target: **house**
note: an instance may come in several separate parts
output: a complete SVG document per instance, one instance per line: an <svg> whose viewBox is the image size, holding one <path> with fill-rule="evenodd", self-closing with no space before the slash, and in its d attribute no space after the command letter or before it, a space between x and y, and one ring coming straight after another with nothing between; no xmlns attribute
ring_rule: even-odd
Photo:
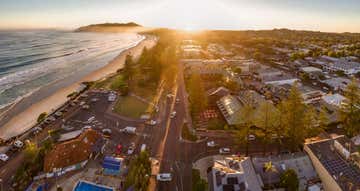
<svg viewBox="0 0 360 191"><path fill-rule="evenodd" d="M306 188L314 183L319 181L317 174L313 166L309 157L303 152L298 152L296 153L287 154L268 156L270 157L254 157L252 160L256 173L260 175L261 178L264 185L275 185L279 183L281 174L290 168L296 172L299 182L299 190L305 190Z"/></svg>
<svg viewBox="0 0 360 191"><path fill-rule="evenodd" d="M262 191L262 185L261 179L258 178L252 165L251 159L248 157L227 157L222 160L215 160L213 165L211 169L208 173L208 179L210 191L243 191L247 190L256 191Z"/></svg>
<svg viewBox="0 0 360 191"><path fill-rule="evenodd" d="M76 168L82 164L86 163L86 162L90 157L93 154L100 152L103 143L102 136L94 130L90 129L84 131L81 135L74 139L55 145L53 149L45 156L44 163L44 172L50 173L54 171L54 169L62 169L65 171L69 171L66 169L71 169Z"/></svg>
<svg viewBox="0 0 360 191"><path fill-rule="evenodd" d="M304 67L300 68L300 72L302 72L308 75L310 79L315 79L320 75L322 74L322 70L318 68L310 66L308 67Z"/></svg>
<svg viewBox="0 0 360 191"><path fill-rule="evenodd" d="M331 87L334 91L344 91L347 86L347 85L351 83L351 80L346 78L338 77L336 78L332 78L325 80L321 81L321 82L326 84Z"/></svg>
<svg viewBox="0 0 360 191"><path fill-rule="evenodd" d="M341 191L358 191L360 188L360 160L359 153L355 145L346 137L344 135L340 136L335 136L319 140L310 140L304 144L304 149L308 154L324 186L324 190Z"/></svg>
<svg viewBox="0 0 360 191"><path fill-rule="evenodd" d="M335 58L327 56L322 56L321 58L327 62L326 64L322 64L323 69L326 71L332 72L341 71L345 74L348 75L352 75L357 73L360 72L360 63L356 62L351 59L345 58Z"/></svg>
<svg viewBox="0 0 360 191"><path fill-rule="evenodd" d="M330 105L328 106L339 108L346 98L343 96L337 93L333 94L328 94L323 96L322 98L326 104Z"/></svg>

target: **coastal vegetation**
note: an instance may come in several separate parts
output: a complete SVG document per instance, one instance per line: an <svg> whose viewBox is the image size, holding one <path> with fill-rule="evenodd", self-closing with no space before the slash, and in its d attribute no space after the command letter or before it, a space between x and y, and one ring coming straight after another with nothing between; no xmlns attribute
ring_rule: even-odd
<svg viewBox="0 0 360 191"><path fill-rule="evenodd" d="M125 180L125 188L127 189L131 187L136 191L144 191L146 190L149 183L151 172L151 162L149 158L149 155L147 151L145 151L140 153L137 157L130 161L129 170Z"/></svg>
<svg viewBox="0 0 360 191"><path fill-rule="evenodd" d="M47 114L48 113L44 112L42 113L38 116L37 121L39 123L43 121L43 119L44 121L47 116Z"/></svg>
<svg viewBox="0 0 360 191"><path fill-rule="evenodd" d="M296 172L292 169L288 169L280 175L280 187L285 188L286 191L298 191L299 189L299 181Z"/></svg>
<svg viewBox="0 0 360 191"><path fill-rule="evenodd" d="M53 143L50 139L46 139L40 147L35 143L30 141L26 142L25 149L22 151L24 155L24 161L21 165L17 170L13 179L14 185L15 190L25 190L32 180L34 176L39 175L37 174L43 170L43 168L44 158L46 154L47 153L52 149Z"/></svg>
<svg viewBox="0 0 360 191"><path fill-rule="evenodd" d="M251 103L245 104L241 111L242 125L237 126L238 131L237 138L239 144L245 144L246 154L248 154L249 146L249 135L256 135L263 143L263 152L266 153L268 144L275 143L280 147L283 146L292 151L296 151L300 149L305 139L311 136L316 135L326 129L328 124L328 119L323 110L317 111L311 106L305 104L296 84L294 84L288 97L275 106L274 107L270 102L263 101L256 109ZM285 145L283 141L287 141Z"/></svg>
<svg viewBox="0 0 360 191"><path fill-rule="evenodd" d="M207 182L200 177L200 171L196 169L192 169L192 190L195 191L204 191L208 190L208 186Z"/></svg>
<svg viewBox="0 0 360 191"><path fill-rule="evenodd" d="M346 102L342 105L340 109L340 113L339 117L342 122L344 128L347 135L347 136L351 137L356 135L360 133L360 90L358 85L355 80L354 78L352 81L347 87L345 91Z"/></svg>

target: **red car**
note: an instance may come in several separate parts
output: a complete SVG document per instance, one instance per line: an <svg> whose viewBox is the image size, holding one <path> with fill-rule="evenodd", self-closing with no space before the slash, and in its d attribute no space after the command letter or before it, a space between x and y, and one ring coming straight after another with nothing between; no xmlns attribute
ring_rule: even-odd
<svg viewBox="0 0 360 191"><path fill-rule="evenodd" d="M119 155L121 154L122 146L121 144L118 144L116 148L116 154Z"/></svg>

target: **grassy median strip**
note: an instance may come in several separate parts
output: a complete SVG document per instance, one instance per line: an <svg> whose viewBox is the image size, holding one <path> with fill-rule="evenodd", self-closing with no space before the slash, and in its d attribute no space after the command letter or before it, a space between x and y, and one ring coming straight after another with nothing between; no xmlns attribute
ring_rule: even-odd
<svg viewBox="0 0 360 191"><path fill-rule="evenodd" d="M197 139L196 135L195 135L192 133L191 132L188 127L187 124L184 124L182 128L182 133L181 131L182 135L182 138L186 140L192 141L196 141Z"/></svg>

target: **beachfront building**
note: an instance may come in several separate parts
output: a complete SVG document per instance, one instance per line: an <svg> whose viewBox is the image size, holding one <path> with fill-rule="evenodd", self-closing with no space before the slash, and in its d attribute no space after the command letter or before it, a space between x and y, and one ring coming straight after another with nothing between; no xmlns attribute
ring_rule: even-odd
<svg viewBox="0 0 360 191"><path fill-rule="evenodd" d="M299 190L305 190L309 187L320 182L316 172L309 158L306 154L307 153L299 152L297 153L286 154L280 155L275 155L267 157L258 157L252 158L252 162L254 166L256 173L260 176L265 187L276 187L280 181L280 177L282 173L289 169L291 169L295 171L297 175L299 182Z"/></svg>
<svg viewBox="0 0 360 191"><path fill-rule="evenodd" d="M339 191L356 191L360 190L360 159L358 150L351 140L342 135L342 136L331 137L326 139L316 140L310 140L305 143L304 149L308 154L324 186L324 190Z"/></svg>
<svg viewBox="0 0 360 191"><path fill-rule="evenodd" d="M262 191L262 180L258 178L252 165L251 159L248 157L227 157L222 160L215 160L213 165L211 169L208 173L208 180L210 191L233 191L238 190L243 191L247 190L256 191Z"/></svg>
<svg viewBox="0 0 360 191"><path fill-rule="evenodd" d="M61 175L69 171L75 170L80 168L84 166L87 162L91 156L95 155L100 152L103 144L104 143L101 135L94 130L88 129L80 135L74 139L65 141L54 146L54 148L45 156L44 163L44 171L49 174L46 176L53 176L53 173L57 173L57 175Z"/></svg>

